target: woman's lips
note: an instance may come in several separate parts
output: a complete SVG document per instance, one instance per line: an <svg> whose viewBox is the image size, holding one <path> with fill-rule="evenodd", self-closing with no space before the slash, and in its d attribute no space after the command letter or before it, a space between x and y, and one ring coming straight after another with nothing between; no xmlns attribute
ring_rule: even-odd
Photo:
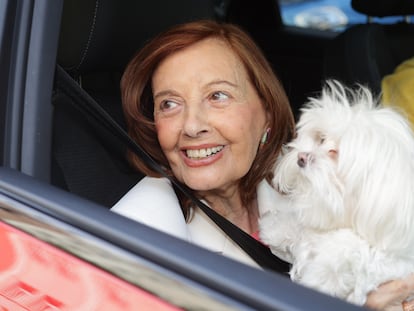
<svg viewBox="0 0 414 311"><path fill-rule="evenodd" d="M182 152L184 161L188 166L192 167L196 167L209 165L215 162L221 158L224 147L223 145L216 145L218 146L202 147L198 147L184 148Z"/></svg>
<svg viewBox="0 0 414 311"><path fill-rule="evenodd" d="M193 159L202 159L208 157L217 153L221 151L224 147L225 146L217 146L208 148L192 149L187 149L185 150L186 154L187 157Z"/></svg>

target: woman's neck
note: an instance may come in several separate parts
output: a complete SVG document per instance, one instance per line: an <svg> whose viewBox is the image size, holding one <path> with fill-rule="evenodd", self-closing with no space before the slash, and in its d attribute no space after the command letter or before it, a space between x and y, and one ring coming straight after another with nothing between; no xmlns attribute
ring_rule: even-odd
<svg viewBox="0 0 414 311"><path fill-rule="evenodd" d="M258 218L259 214L256 199L248 206L243 205L241 201L239 193L230 196L210 195L205 196L204 198L212 209L241 229L250 234L256 233L258 230Z"/></svg>

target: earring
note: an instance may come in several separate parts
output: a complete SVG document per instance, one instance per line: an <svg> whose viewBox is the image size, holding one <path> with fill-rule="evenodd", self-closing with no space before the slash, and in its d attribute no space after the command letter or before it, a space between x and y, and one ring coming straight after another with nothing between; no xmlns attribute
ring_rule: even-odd
<svg viewBox="0 0 414 311"><path fill-rule="evenodd" d="M270 128L267 128L261 139L261 140L260 144L263 145L267 143L270 131Z"/></svg>

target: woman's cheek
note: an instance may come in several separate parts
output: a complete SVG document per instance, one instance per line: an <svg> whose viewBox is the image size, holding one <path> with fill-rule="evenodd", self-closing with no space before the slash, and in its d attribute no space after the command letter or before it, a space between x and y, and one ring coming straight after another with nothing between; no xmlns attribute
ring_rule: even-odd
<svg viewBox="0 0 414 311"><path fill-rule="evenodd" d="M177 137L175 129L175 127L171 124L167 122L160 121L155 123L157 135L160 145L164 152L174 147L177 143Z"/></svg>

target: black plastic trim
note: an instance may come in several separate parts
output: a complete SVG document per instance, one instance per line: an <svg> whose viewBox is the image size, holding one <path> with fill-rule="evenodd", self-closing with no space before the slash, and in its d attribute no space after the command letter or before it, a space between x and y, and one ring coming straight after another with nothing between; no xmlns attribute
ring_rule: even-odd
<svg viewBox="0 0 414 311"><path fill-rule="evenodd" d="M24 102L21 162L21 171L35 177L40 180L49 181L50 177L52 122L52 93L60 26L60 21L63 5L63 0L36 0L34 4L31 28L29 50L27 65L26 86Z"/></svg>

